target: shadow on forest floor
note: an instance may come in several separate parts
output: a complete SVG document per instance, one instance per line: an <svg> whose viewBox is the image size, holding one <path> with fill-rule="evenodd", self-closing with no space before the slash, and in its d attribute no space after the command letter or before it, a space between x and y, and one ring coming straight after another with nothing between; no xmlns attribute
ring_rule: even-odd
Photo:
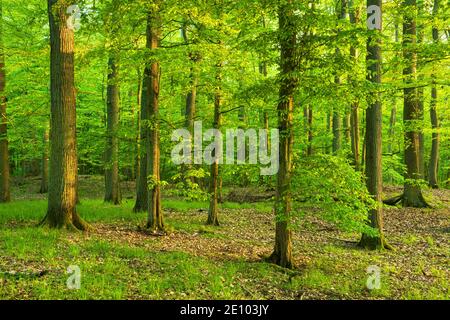
<svg viewBox="0 0 450 320"><path fill-rule="evenodd" d="M14 195L22 194L21 200L0 206L0 299L50 299L54 298L99 299L449 299L449 233L450 209L446 202L450 197L450 191L433 191L438 204L435 209L385 208L385 226L387 240L396 247L396 251L369 252L357 247L358 234L340 232L331 225L313 216L307 216L294 233L293 253L297 268L290 271L263 262L262 258L270 255L273 245L274 225L269 203L241 204L224 204L220 214L221 227L205 227L206 214L203 203L189 203L166 199L164 204L169 234L163 237L152 237L138 231L138 225L144 224L145 214L132 214L133 199L125 199L121 206L117 207L102 203L100 195L84 198L78 209L81 215L96 228L90 233L72 233L36 228L36 223L44 216L46 204L40 195L23 193L37 188L38 180L31 180L30 184L15 185ZM82 288L76 292L65 288L66 270L69 265L78 265L82 271ZM366 287L368 275L366 271L369 266L378 266L381 271L381 289L369 291ZM91 189L102 190L102 179L94 178L80 179L81 194L89 193ZM398 192L397 188L387 188L388 193Z"/></svg>

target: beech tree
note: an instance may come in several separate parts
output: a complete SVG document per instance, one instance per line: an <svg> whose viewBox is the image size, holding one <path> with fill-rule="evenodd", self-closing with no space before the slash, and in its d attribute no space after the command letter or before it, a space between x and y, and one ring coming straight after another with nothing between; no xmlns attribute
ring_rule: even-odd
<svg viewBox="0 0 450 320"><path fill-rule="evenodd" d="M381 137L382 127L382 106L379 87L375 87L376 91L371 94L366 112L366 130L365 135L366 147L365 172L367 189L377 203L377 207L370 210L369 215L370 226L376 229L378 233L377 235L371 235L364 233L360 241L360 246L372 249L387 247L383 232L382 189L382 141ZM382 0L367 0L367 25L371 33L367 41L367 55L366 59L367 67L367 80L377 85L381 84L381 64L382 60L381 51L381 43L380 36L382 28Z"/></svg>
<svg viewBox="0 0 450 320"><path fill-rule="evenodd" d="M50 29L50 64L51 110L50 143L51 152L50 157L50 168L48 202L47 214L41 224L47 225L52 228L61 228L85 230L89 227L79 216L76 209L77 197L77 172L78 168L76 142L76 101L74 83L74 30L69 27L67 8L73 2L66 0L48 0L48 13Z"/></svg>
<svg viewBox="0 0 450 320"><path fill-rule="evenodd" d="M8 121L6 111L6 106L7 100L5 94L6 79L5 66L5 61L3 45L2 10L2 3L0 0L0 202L10 202L10 178L9 155L8 143L7 126Z"/></svg>
<svg viewBox="0 0 450 320"><path fill-rule="evenodd" d="M440 127L437 109L437 102L438 94L436 80L436 75L433 73L431 76L432 80L431 97L430 113L431 125L433 130L432 135L432 145L430 157L428 178L429 184L432 188L439 188L438 173L439 154L440 144L440 140L439 127ZM437 44L439 43L439 30L436 25L437 21L435 19L432 28L432 38L434 43ZM440 0L434 0L433 13L433 17L436 18L439 12Z"/></svg>
<svg viewBox="0 0 450 320"><path fill-rule="evenodd" d="M293 123L294 101L294 93L299 81L295 78L296 60L296 30L294 20L294 10L292 1L288 0L287 2L280 5L278 9L279 31L279 39L281 48L279 101L277 109L278 115L278 126L280 131L279 152L279 170L277 176L277 183L275 203L276 224L275 245L274 250L269 259L276 264L288 268L292 268L292 232L289 225L292 206L291 191L291 184L293 148Z"/></svg>
<svg viewBox="0 0 450 320"><path fill-rule="evenodd" d="M148 193L148 211L147 228L153 233L157 233L164 232L164 225L163 214L161 204L161 188L160 165L160 145L159 104L160 82L160 65L156 56L151 56L152 61L150 69L150 78L147 78L146 85L148 96L147 104L148 108L148 117L146 143L147 161ZM147 41L150 45L150 51L156 51L159 46L161 34L161 26L162 22L159 11L162 2L159 1L153 4L149 11L147 25Z"/></svg>
<svg viewBox="0 0 450 320"><path fill-rule="evenodd" d="M403 207L426 207L428 206L422 194L420 183L422 176L420 168L421 164L420 157L420 132L419 125L422 115L416 86L417 70L416 34L416 23L417 9L416 0L405 0L403 3L404 10L403 25L403 39L402 43L403 51L403 55L406 65L403 70L405 87L403 91L404 97L404 102L403 119L405 130L404 138L405 142L405 160L406 168L404 190L402 198Z"/></svg>
<svg viewBox="0 0 450 320"><path fill-rule="evenodd" d="M119 180L119 166L118 159L119 145L118 136L119 114L119 105L120 103L118 77L118 66L115 57L110 57L108 61L108 76L107 99L107 136L105 158L105 196L104 198L105 202L110 202L116 205L121 204L121 196Z"/></svg>

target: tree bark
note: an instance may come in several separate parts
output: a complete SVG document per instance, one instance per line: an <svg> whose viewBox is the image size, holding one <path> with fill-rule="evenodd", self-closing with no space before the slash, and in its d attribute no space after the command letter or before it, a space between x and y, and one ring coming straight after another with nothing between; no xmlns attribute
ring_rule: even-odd
<svg viewBox="0 0 450 320"><path fill-rule="evenodd" d="M157 58L153 57L150 70L151 74L150 80L146 83L150 85L147 89L149 96L148 106L149 126L147 132L146 148L148 157L147 162L147 175L150 179L148 190L148 210L147 229L153 233L164 233L165 231L161 202L160 169L160 132L159 119L160 65ZM161 35L161 22L159 10L160 2L158 1L151 9L148 16L147 27L147 43L149 43L151 51L158 49Z"/></svg>
<svg viewBox="0 0 450 320"><path fill-rule="evenodd" d="M437 110L437 99L438 95L437 90L437 86L435 80L435 74L432 74L433 84L432 82L431 97L430 115L432 130L433 128L432 137L432 146L430 158L428 180L430 187L435 188L439 188L438 175L439 153L440 145L439 124L439 120ZM432 30L432 35L434 43L439 43L439 31L436 25L433 25ZM433 12L433 16L437 16L439 9L440 0L434 0Z"/></svg>
<svg viewBox="0 0 450 320"><path fill-rule="evenodd" d="M360 136L359 113L359 100L354 100L351 105L350 122L350 133L351 147L353 160L353 164L356 171L361 171L360 146ZM359 22L360 18L360 8L353 6L352 2L349 2L349 12L350 22L356 26ZM351 57L355 64L357 64L358 58L358 49L351 45L350 52ZM350 78L350 83L356 79Z"/></svg>
<svg viewBox="0 0 450 320"><path fill-rule="evenodd" d="M50 41L51 55L50 59L51 91L51 116L50 141L51 147L48 204L47 214L42 223L52 228L61 228L85 230L89 227L79 216L76 211L77 193L77 175L76 130L76 102L74 82L74 31L69 28L67 22L68 17L66 13L67 7L73 3L67 0L48 0L48 11L50 30Z"/></svg>
<svg viewBox="0 0 450 320"><path fill-rule="evenodd" d="M190 52L189 55L192 65L190 69L190 86L188 94L186 95L185 106L185 126L191 134L192 138L194 134L194 121L196 113L196 100L197 94L198 78L197 71L195 65L200 59L199 53L195 52ZM188 173L192 168L192 165L186 164L182 166L183 174L186 180ZM183 24L182 31L185 44L188 44L188 37L185 23ZM193 183L195 182L195 178L191 176L187 178ZM191 141L191 145L194 143Z"/></svg>
<svg viewBox="0 0 450 320"><path fill-rule="evenodd" d="M5 94L6 79L3 36L2 19L2 3L0 0L0 121L0 190L0 203L10 202L11 199L10 194L10 177L9 154L8 144L7 125L7 115L6 104L7 100Z"/></svg>
<svg viewBox="0 0 450 320"><path fill-rule="evenodd" d="M218 226L219 224L218 216L219 190L220 186L219 165L219 157L216 157L217 150L215 148L212 156L217 158L211 165L210 172L210 180L209 191L210 201L209 208L208 212L207 225L213 225ZM221 98L222 100L221 91L221 70L222 64L218 62L217 67L217 87L215 95L214 112L214 121L213 125L214 129L220 129L221 123Z"/></svg>
<svg viewBox="0 0 450 320"><path fill-rule="evenodd" d="M293 144L293 122L294 94L298 81L293 74L296 68L296 30L293 18L294 14L292 4L292 0L288 0L287 3L280 5L278 14L281 51L281 59L280 64L281 74L278 110L278 124L280 133L279 150L279 169L277 177L277 188L275 200L276 229L274 250L269 259L278 265L287 268L293 267L292 256L292 232L289 225L292 204L291 187Z"/></svg>
<svg viewBox="0 0 450 320"><path fill-rule="evenodd" d="M373 99L369 100L366 112L366 131L365 135L366 145L365 172L367 189L377 204L377 207L369 211L369 217L370 226L378 230L378 235L363 234L359 244L362 247L370 249L381 249L386 247L383 230L382 191L382 136L382 107L380 94L377 89L371 94ZM367 41L367 55L366 59L367 67L367 80L377 85L381 84L381 64L382 60L381 53L381 42L379 38L381 31L381 22L376 36L370 35ZM379 7L381 13L382 8L382 0L367 0L367 7L374 5ZM368 18L373 14L368 13Z"/></svg>
<svg viewBox="0 0 450 320"><path fill-rule="evenodd" d="M121 197L119 177L119 144L118 135L119 119L120 97L118 79L118 66L115 58L110 57L108 61L108 75L107 98L107 124L105 162L105 194L104 201L119 205L121 202Z"/></svg>
<svg viewBox="0 0 450 320"><path fill-rule="evenodd" d="M150 101L151 73L150 66L145 66L141 94L141 106L139 127L140 133L139 150L140 148L139 159L139 169L136 184L136 201L132 212L146 212L148 209L148 202L147 170L148 154L145 146L147 141L148 121L148 102ZM150 43L148 43L146 48L150 48Z"/></svg>
<svg viewBox="0 0 450 320"><path fill-rule="evenodd" d="M417 68L416 39L416 17L417 13L416 0L405 0L403 4L405 11L403 22L403 39L402 43L403 51L403 56L408 64L403 71L405 85L404 94L404 105L403 118L405 130L404 136L405 144L405 162L407 170L405 175L405 179L403 199L403 207L426 207L428 206L423 196L419 182L421 178L420 161L420 142L419 131L416 127L420 121L420 107L418 102L417 89L413 88L415 84Z"/></svg>
<svg viewBox="0 0 450 320"><path fill-rule="evenodd" d="M43 152L42 156L41 173L41 183L39 193L44 194L48 192L48 173L49 151L49 132L48 128L45 128L43 136Z"/></svg>

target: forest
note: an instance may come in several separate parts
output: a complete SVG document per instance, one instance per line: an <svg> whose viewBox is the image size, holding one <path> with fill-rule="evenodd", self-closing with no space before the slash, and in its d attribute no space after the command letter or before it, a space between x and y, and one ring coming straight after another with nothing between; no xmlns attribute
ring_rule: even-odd
<svg viewBox="0 0 450 320"><path fill-rule="evenodd" d="M133 0L0 0L0 300L385 300L450 300L450 1L443 0Z"/></svg>

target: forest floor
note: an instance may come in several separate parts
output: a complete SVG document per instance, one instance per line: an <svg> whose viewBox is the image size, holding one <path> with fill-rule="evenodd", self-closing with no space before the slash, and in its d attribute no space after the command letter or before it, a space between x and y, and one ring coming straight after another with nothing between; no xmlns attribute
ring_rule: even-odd
<svg viewBox="0 0 450 320"><path fill-rule="evenodd" d="M372 252L359 249L356 245L359 235L342 232L313 216L304 217L294 232L293 252L296 268L289 271L264 262L261 258L269 255L273 246L274 222L270 202L244 203L224 202L219 216L221 227L205 227L207 204L200 202L188 202L172 198L164 199L163 203L169 234L163 237L152 237L138 231L138 226L145 222L145 214L132 213L134 184L123 183L124 202L118 207L103 203L101 191L103 187L101 177L80 177L80 213L95 229L88 233L73 233L35 227L39 220L44 217L46 205L45 196L37 194L39 179L15 180L13 193L14 203L0 205L0 299L450 299L450 190L424 192L433 205L434 209L407 209L392 207L385 209L385 230L388 241L395 247L395 251ZM77 265L81 272L81 286L79 290L68 290L66 283L68 278L67 267ZM369 265L380 268L380 289L369 290L366 285ZM400 188L386 188L386 197L400 192Z"/></svg>

